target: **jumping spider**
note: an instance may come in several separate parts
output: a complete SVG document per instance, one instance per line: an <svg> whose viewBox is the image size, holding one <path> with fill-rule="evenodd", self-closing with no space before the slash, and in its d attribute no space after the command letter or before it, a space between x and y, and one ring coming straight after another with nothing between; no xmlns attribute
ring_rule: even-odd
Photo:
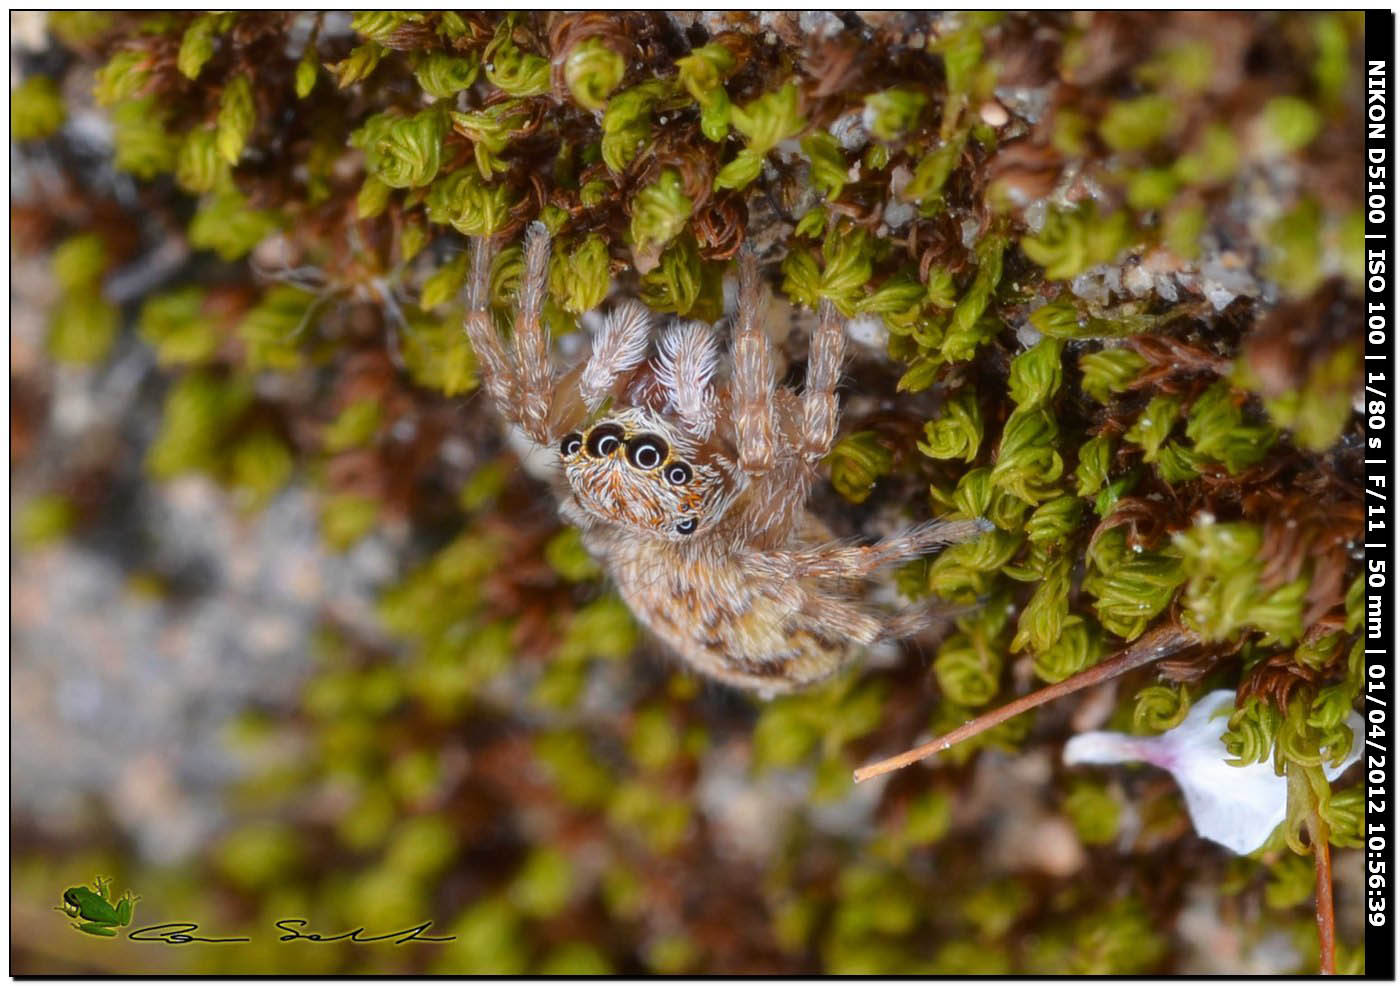
<svg viewBox="0 0 1400 986"><path fill-rule="evenodd" d="M523 276L511 343L504 343L488 313L491 246L475 240L466 329L481 366L484 387L504 416L540 445L557 447L562 464L560 515L580 529L584 545L601 561L636 617L694 669L720 681L770 694L794 690L833 674L873 641L908 637L933 621L925 605L883 617L861 602L861 582L880 570L983 531L982 521L926 522L866 547L840 543L805 506L819 463L831 448L837 425L836 387L845 350L844 321L828 301L821 306L802 395L776 384L772 348L760 325L763 296L756 260L748 250L741 253L731 372L723 373L717 332L702 322L680 321L666 329L649 361L650 313L637 302L624 302L605 317L586 362L561 375L551 367L549 335L541 320L550 244L542 223L527 230Z"/></svg>

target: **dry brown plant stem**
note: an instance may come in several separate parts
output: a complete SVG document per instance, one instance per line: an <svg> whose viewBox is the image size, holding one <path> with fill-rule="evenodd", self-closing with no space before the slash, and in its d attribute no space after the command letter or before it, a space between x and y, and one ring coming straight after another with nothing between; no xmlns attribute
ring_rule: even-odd
<svg viewBox="0 0 1400 986"><path fill-rule="evenodd" d="M1316 879L1315 902L1315 913L1318 926L1320 950L1320 972L1324 975L1335 975L1335 917L1329 843L1325 838L1314 844L1314 852Z"/></svg>
<svg viewBox="0 0 1400 986"><path fill-rule="evenodd" d="M956 745L1016 716L1046 703L1112 679L1137 668L1169 656L1200 641L1196 635L1173 623L1149 632L1116 655L1091 668L1001 706L934 740L895 756L857 769L854 774L855 782L861 782L904 767Z"/></svg>
<svg viewBox="0 0 1400 986"><path fill-rule="evenodd" d="M1335 975L1335 914L1328 827L1317 810L1317 797L1309 782L1305 770L1290 762L1286 771L1289 788L1290 809L1295 800L1307 807L1305 823L1314 859L1315 873L1315 911L1319 940L1319 972L1324 975Z"/></svg>

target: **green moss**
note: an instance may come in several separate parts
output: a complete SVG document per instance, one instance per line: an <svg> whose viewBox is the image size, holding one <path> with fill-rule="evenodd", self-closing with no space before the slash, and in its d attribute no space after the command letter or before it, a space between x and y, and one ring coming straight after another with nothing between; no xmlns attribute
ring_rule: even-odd
<svg viewBox="0 0 1400 986"><path fill-rule="evenodd" d="M1267 240L1269 249L1268 273L1290 297L1302 297L1311 293L1321 282L1325 275L1322 265L1323 250L1321 206L1316 199L1307 196L1288 212L1273 222L1269 227Z"/></svg>
<svg viewBox="0 0 1400 986"><path fill-rule="evenodd" d="M238 326L237 333L245 344L248 366L253 369L291 370L300 367L302 360L298 345L310 323L315 299L308 293L287 285L278 285L271 289L256 306L250 309Z"/></svg>
<svg viewBox="0 0 1400 986"><path fill-rule="evenodd" d="M849 167L836 139L827 133L816 133L803 138L801 145L811 164L810 179L812 187L823 193L829 201L834 201L840 194L848 179Z"/></svg>
<svg viewBox="0 0 1400 986"><path fill-rule="evenodd" d="M221 190L203 199L189 226L188 235L191 246L212 250L225 260L232 261L244 256L255 246L281 226L281 219L273 211L254 209L236 190Z"/></svg>
<svg viewBox="0 0 1400 986"><path fill-rule="evenodd" d="M607 957L596 945L583 941L571 941L555 947L534 971L540 976L609 976L615 974L615 969Z"/></svg>
<svg viewBox="0 0 1400 986"><path fill-rule="evenodd" d="M483 181L491 181L496 174L510 170L510 165L500 157L516 136L528 125L529 109L523 100L510 100L475 112L452 112L450 116L454 130L471 141L474 158Z"/></svg>
<svg viewBox="0 0 1400 986"><path fill-rule="evenodd" d="M61 128L66 118L66 109L55 81L41 74L28 77L10 93L11 138L17 141L37 140L51 136Z"/></svg>
<svg viewBox="0 0 1400 986"><path fill-rule="evenodd" d="M1264 425L1247 425L1238 395L1223 381L1219 381L1206 390L1196 401L1188 413L1185 432L1196 454L1223 463L1232 474L1237 473L1267 456L1276 436L1274 430Z"/></svg>
<svg viewBox="0 0 1400 986"><path fill-rule="evenodd" d="M1190 710L1191 700L1186 686L1175 689L1162 685L1151 685L1136 694L1133 715L1134 728L1142 732L1159 733L1167 731L1181 724Z"/></svg>
<svg viewBox="0 0 1400 986"><path fill-rule="evenodd" d="M77 519L77 510L71 501L61 495L49 493L35 497L27 502L16 514L14 535L15 540L22 548L32 550L62 540L75 526Z"/></svg>
<svg viewBox="0 0 1400 986"><path fill-rule="evenodd" d="M907 201L922 204L924 214L936 214L943 206L938 196L961 158L965 142L965 135L960 135L943 141L939 146L922 158L915 167L912 177L903 194Z"/></svg>
<svg viewBox="0 0 1400 986"><path fill-rule="evenodd" d="M863 503L873 490L878 479L894 470L894 455L874 431L862 431L846 436L837 443L827 457L831 472L831 484L844 498L853 503Z"/></svg>
<svg viewBox="0 0 1400 986"><path fill-rule="evenodd" d="M501 21L483 56L487 79L498 88L516 97L540 95L548 91L550 86L550 68L548 60L524 49L515 43L512 30L514 14Z"/></svg>
<svg viewBox="0 0 1400 986"><path fill-rule="evenodd" d="M1260 585L1263 564L1259 557L1263 537L1257 527L1245 524L1200 523L1172 537L1174 548L1181 553L1187 582L1183 598L1183 615L1188 625L1209 640L1225 640L1248 628L1264 632L1265 640L1291 644L1302 634L1302 602L1308 586L1307 578L1299 578L1269 590Z"/></svg>
<svg viewBox="0 0 1400 986"><path fill-rule="evenodd" d="M405 323L401 339L404 362L412 379L419 385L452 396L469 393L478 386L477 366L474 354L461 329L459 319L450 315L441 319L425 315L421 316L410 313ZM424 304L427 308L429 298L425 297ZM460 277L465 281L465 270Z"/></svg>
<svg viewBox="0 0 1400 986"><path fill-rule="evenodd" d="M570 312L578 314L597 308L607 295L610 283L610 266L606 243L601 236L592 233L572 248L565 246L556 246L551 257L549 286L551 294Z"/></svg>
<svg viewBox="0 0 1400 986"><path fill-rule="evenodd" d="M1306 146L1320 131L1322 124L1321 114L1307 102L1293 97L1280 96L1270 100L1264 107L1262 120L1264 128L1284 153L1292 153Z"/></svg>
<svg viewBox="0 0 1400 986"><path fill-rule="evenodd" d="M630 88L612 97L603 116L601 154L608 168L615 173L623 172L634 159L651 132L653 111L669 94L669 87L660 81L652 81Z"/></svg>
<svg viewBox="0 0 1400 986"><path fill-rule="evenodd" d="M479 57L474 51L462 56L454 55L443 52L428 52L420 58L414 70L414 77L422 89L432 97L442 99L453 97L459 92L470 88L477 77L480 67Z"/></svg>
<svg viewBox="0 0 1400 986"><path fill-rule="evenodd" d="M575 882L574 867L569 857L556 848L545 846L534 851L526 861L512 883L511 899L524 915L547 918L559 913L567 903Z"/></svg>
<svg viewBox="0 0 1400 986"><path fill-rule="evenodd" d="M330 497L323 504L321 516L321 530L323 539L332 550L344 552L370 532L379 516L379 502L372 497L346 493Z"/></svg>
<svg viewBox="0 0 1400 986"><path fill-rule="evenodd" d="M231 166L237 165L256 122L256 115L251 78L246 75L238 75L229 81L223 89L216 126L216 146L221 157Z"/></svg>
<svg viewBox="0 0 1400 986"><path fill-rule="evenodd" d="M1028 257L1045 268L1045 277L1054 280L1069 280L1093 266L1112 261L1133 239L1129 216L1121 211L1100 216L1096 205L1086 204L1072 211L1058 210L1052 211L1040 233L1021 237L1021 248Z"/></svg>
<svg viewBox="0 0 1400 986"><path fill-rule="evenodd" d="M658 265L642 277L639 292L640 299L653 310L708 321L718 320L723 311L723 265L702 260L693 237L687 232L675 240L661 252Z"/></svg>
<svg viewBox="0 0 1400 986"><path fill-rule="evenodd" d="M468 169L461 169L431 185L427 200L427 214L430 221L449 224L458 231L469 236L491 236L504 226L513 203L510 188L503 184L489 184L481 180L478 173Z"/></svg>
<svg viewBox="0 0 1400 986"><path fill-rule="evenodd" d="M506 899L489 897L478 901L466 910L446 931L455 939L445 944L435 956L435 968L442 972L498 976L521 975L528 969L528 953L524 929L519 915Z"/></svg>
<svg viewBox="0 0 1400 986"><path fill-rule="evenodd" d="M94 96L99 105L108 106L133 99L141 94L150 78L151 58L139 50L125 49L116 52L96 74Z"/></svg>
<svg viewBox="0 0 1400 986"><path fill-rule="evenodd" d="M976 458L981 444L983 423L976 393L971 388L962 389L948 401L938 417L926 423L924 427L925 440L918 443L919 450L933 459L959 459L969 463Z"/></svg>
<svg viewBox="0 0 1400 986"><path fill-rule="evenodd" d="M243 509L260 509L288 482L294 467L292 453L282 441L268 431L258 431L241 440L233 449L230 459L230 480L236 503Z"/></svg>
<svg viewBox="0 0 1400 986"><path fill-rule="evenodd" d="M1121 529L1111 529L1092 543L1088 555L1092 568L1084 578L1083 589L1095 597L1094 608L1104 628L1126 639L1133 639L1141 635L1153 619L1167 606L1186 577L1181 560L1166 551L1142 551L1129 548Z"/></svg>
<svg viewBox="0 0 1400 986"><path fill-rule="evenodd" d="M1201 134L1189 151L1178 158L1173 167L1174 176L1184 184L1193 185L1207 185L1222 182L1232 177L1237 169L1240 155L1237 141L1229 129L1218 123L1212 123L1204 128Z"/></svg>
<svg viewBox="0 0 1400 986"><path fill-rule="evenodd" d="M1008 388L1011 399L1019 408L1031 409L1045 405L1059 389L1062 377L1061 364L1062 342L1056 339L1046 339L1039 342L1012 360Z"/></svg>
<svg viewBox="0 0 1400 986"><path fill-rule="evenodd" d="M1059 492L1055 485L1063 473L1063 461L1057 449L1058 429L1054 416L1043 410L1026 410L1018 408L1007 421L991 475L992 484L1034 506Z"/></svg>
<svg viewBox="0 0 1400 986"><path fill-rule="evenodd" d="M1117 835L1122 807L1112 793L1103 787L1088 781L1078 781L1073 787L1064 804L1064 808L1081 840L1087 845L1105 845L1111 843Z"/></svg>
<svg viewBox="0 0 1400 986"><path fill-rule="evenodd" d="M634 200L630 233L634 250L646 252L654 248L664 247L684 229L692 210L692 200L684 193L680 176L675 170L668 169L663 171L656 182L641 189Z"/></svg>
<svg viewBox="0 0 1400 986"><path fill-rule="evenodd" d="M1171 100L1161 95L1151 94L1111 104L1099 124L1098 133L1108 146L1117 151L1139 151L1147 148L1164 138L1174 126L1176 107Z"/></svg>
<svg viewBox="0 0 1400 986"><path fill-rule="evenodd" d="M1070 613L1062 618L1058 635L1052 643L1034 657L1033 668L1038 678L1051 683L1059 682L1094 665L1105 656L1107 648L1099 627L1089 619L1078 614Z"/></svg>
<svg viewBox="0 0 1400 986"><path fill-rule="evenodd" d="M919 118L928 102L927 96L921 91L911 88L893 88L870 94L865 100L865 111L870 120L869 126L872 134L879 140L895 140L917 125Z"/></svg>
<svg viewBox="0 0 1400 986"><path fill-rule="evenodd" d="M229 173L228 163L220 153L218 133L214 130L202 128L191 131L181 143L177 155L175 169L176 180L183 189L194 194L211 192L226 183Z"/></svg>
<svg viewBox="0 0 1400 986"><path fill-rule="evenodd" d="M545 557L551 568L570 581L585 581L597 578L601 573L601 569L584 547L577 529L568 526L550 539L545 548Z"/></svg>
<svg viewBox="0 0 1400 986"><path fill-rule="evenodd" d="M165 479L185 472L210 470L216 464L224 431L248 405L252 394L245 380L222 381L210 375L195 373L183 376L166 396L161 431L147 452L147 467L155 477Z"/></svg>
<svg viewBox="0 0 1400 986"><path fill-rule="evenodd" d="M624 59L599 39L591 38L580 43L570 50L564 61L564 75L565 83L576 101L587 109L598 110L604 108L608 97L621 81L626 69Z"/></svg>
<svg viewBox="0 0 1400 986"><path fill-rule="evenodd" d="M1125 349L1107 349L1082 356L1079 363L1082 376L1082 387L1085 393L1102 403L1107 403L1110 395L1126 389L1146 367L1146 361L1133 350Z"/></svg>
<svg viewBox="0 0 1400 986"><path fill-rule="evenodd" d="M99 295L94 288L78 294L68 294L58 303L51 316L47 344L48 353L59 362L93 366L105 359L116 339L120 324L120 315L117 309Z"/></svg>
<svg viewBox="0 0 1400 986"><path fill-rule="evenodd" d="M447 131L448 121L444 113L434 107L410 116L403 116L393 113L376 114L351 135L351 144L365 150L366 170L391 188L414 188L428 185L440 170L442 141Z"/></svg>
<svg viewBox="0 0 1400 986"><path fill-rule="evenodd" d="M1138 445L1143 449L1143 460L1149 462L1154 461L1163 442L1174 428L1181 410L1181 399L1167 395L1158 395L1152 399L1123 437L1125 441Z"/></svg>
<svg viewBox="0 0 1400 986"><path fill-rule="evenodd" d="M370 442L379 429L381 422L381 406L375 399L365 398L347 406L326 429L323 435L323 445L328 452L334 453L364 446Z"/></svg>
<svg viewBox="0 0 1400 986"><path fill-rule="evenodd" d="M742 188L754 180L761 169L764 156L782 141L798 134L807 123L798 109L798 92L795 85L789 84L777 90L766 94L742 106L734 105L729 112L730 124L748 139L747 146L715 176L716 188Z"/></svg>

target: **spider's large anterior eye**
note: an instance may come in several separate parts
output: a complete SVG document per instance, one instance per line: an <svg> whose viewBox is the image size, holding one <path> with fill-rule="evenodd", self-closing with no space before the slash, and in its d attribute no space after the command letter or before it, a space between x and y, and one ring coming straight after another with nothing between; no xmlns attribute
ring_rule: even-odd
<svg viewBox="0 0 1400 986"><path fill-rule="evenodd" d="M696 530L697 524L697 518L690 517L683 520L676 525L677 532L683 534L691 534Z"/></svg>
<svg viewBox="0 0 1400 986"><path fill-rule="evenodd" d="M565 435L561 442L560 449L562 456L569 457L576 455L580 450L582 446L582 438L580 434L575 432Z"/></svg>
<svg viewBox="0 0 1400 986"><path fill-rule="evenodd" d="M668 466L665 472L665 476L668 481L674 485L683 485L689 482L692 477L692 472L690 466L684 462L679 461Z"/></svg>
<svg viewBox="0 0 1400 986"><path fill-rule="evenodd" d="M634 467L649 471L660 465L664 460L668 451L668 446L664 439L652 434L642 434L627 441L627 459Z"/></svg>
<svg viewBox="0 0 1400 986"><path fill-rule="evenodd" d="M610 456L621 444L624 429L615 424L605 423L597 426L588 435L586 448L589 455L596 458Z"/></svg>

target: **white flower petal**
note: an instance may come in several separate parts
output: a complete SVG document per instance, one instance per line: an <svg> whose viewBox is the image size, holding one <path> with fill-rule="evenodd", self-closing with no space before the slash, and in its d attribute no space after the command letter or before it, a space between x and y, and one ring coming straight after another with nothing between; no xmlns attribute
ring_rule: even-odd
<svg viewBox="0 0 1400 986"><path fill-rule="evenodd" d="M1180 725L1158 736L1136 737L1114 732L1091 732L1078 735L1065 744L1064 761L1069 765L1084 763L1107 764L1140 760L1171 771L1181 790L1197 833L1242 855L1260 848L1286 816L1287 780L1275 774L1271 762L1232 767L1222 739L1226 720L1234 706L1235 692L1221 689L1200 698ZM1332 781L1360 757L1363 722L1354 710L1347 721L1354 734L1353 748L1338 768L1324 767L1324 773Z"/></svg>

